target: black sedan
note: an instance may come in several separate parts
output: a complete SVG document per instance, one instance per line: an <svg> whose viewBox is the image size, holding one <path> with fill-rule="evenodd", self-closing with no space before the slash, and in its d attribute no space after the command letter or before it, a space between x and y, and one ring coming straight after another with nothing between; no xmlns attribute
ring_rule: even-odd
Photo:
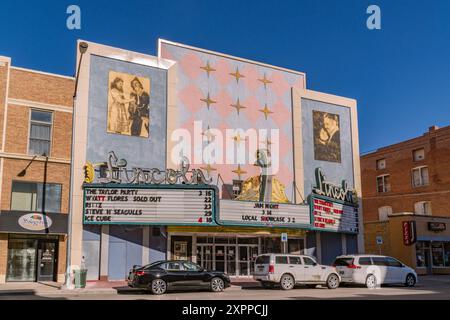
<svg viewBox="0 0 450 320"><path fill-rule="evenodd" d="M157 295L163 294L170 289L179 289L208 288L214 292L220 292L231 285L229 276L222 272L216 271L209 271L194 263L187 261L178 261L160 261L144 266L136 266L131 269L128 278L128 285L131 287L145 289Z"/></svg>

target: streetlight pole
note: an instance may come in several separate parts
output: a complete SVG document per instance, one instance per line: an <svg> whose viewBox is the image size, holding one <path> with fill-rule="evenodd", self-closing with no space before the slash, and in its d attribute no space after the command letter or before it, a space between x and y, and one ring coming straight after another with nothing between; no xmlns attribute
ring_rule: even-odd
<svg viewBox="0 0 450 320"><path fill-rule="evenodd" d="M74 148L74 135L73 135L75 127L75 109L79 76L82 59L84 54L88 48L88 44L85 42L80 42L78 48L80 55L80 60L78 64L77 71L75 77L75 85L73 97L72 129L71 156L70 168L69 191L69 201L68 224L67 244L66 255L66 263L65 286L68 289L73 289L74 287L71 280L71 254L72 232L72 217L73 213L71 208L72 202L72 190L73 172L74 154L73 156Z"/></svg>

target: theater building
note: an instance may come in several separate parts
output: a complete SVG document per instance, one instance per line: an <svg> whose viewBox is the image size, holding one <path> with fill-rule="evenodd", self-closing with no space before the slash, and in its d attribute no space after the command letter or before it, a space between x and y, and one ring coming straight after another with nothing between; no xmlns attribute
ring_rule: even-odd
<svg viewBox="0 0 450 320"><path fill-rule="evenodd" d="M359 204L360 187L357 109L355 100L309 90L304 73L159 39L157 57L89 42L86 53L77 52L78 76L79 80L74 111L72 174L70 265L74 268L87 266L89 280L124 280L131 266L144 264L161 259L189 259L207 268L225 271L234 276L251 276L255 255L268 252L304 253L314 255L323 263L331 263L336 256L343 253L357 253L363 249L361 208Z"/></svg>
<svg viewBox="0 0 450 320"><path fill-rule="evenodd" d="M0 235L0 283L7 281L63 281L65 272L70 168L70 149L72 137L72 115L74 84L74 78L11 66L11 59L7 57L0 57Z"/></svg>

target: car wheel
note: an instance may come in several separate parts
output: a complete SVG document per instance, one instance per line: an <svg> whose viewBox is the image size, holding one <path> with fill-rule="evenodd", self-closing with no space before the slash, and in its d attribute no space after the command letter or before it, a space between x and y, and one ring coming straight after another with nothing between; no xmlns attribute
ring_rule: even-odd
<svg viewBox="0 0 450 320"><path fill-rule="evenodd" d="M295 285L295 281L293 277L289 274L285 274L281 277L280 284L281 288L284 290L289 290L293 289Z"/></svg>
<svg viewBox="0 0 450 320"><path fill-rule="evenodd" d="M269 282L261 282L262 287L266 289L272 289L274 286L274 284Z"/></svg>
<svg viewBox="0 0 450 320"><path fill-rule="evenodd" d="M150 290L153 294L157 295L161 295L165 293L167 289L167 285L165 281L161 279L155 279L151 282L150 286Z"/></svg>
<svg viewBox="0 0 450 320"><path fill-rule="evenodd" d="M377 280L375 276L371 274L372 275L369 275L366 279L366 287L370 289L372 289L376 287L377 285Z"/></svg>
<svg viewBox="0 0 450 320"><path fill-rule="evenodd" d="M216 277L211 280L211 282L210 287L212 292L222 292L224 289L224 282L221 278L217 277Z"/></svg>
<svg viewBox="0 0 450 320"><path fill-rule="evenodd" d="M340 284L339 277L335 274L330 274L327 279L326 284L329 289L335 289L339 287L339 282Z"/></svg>
<svg viewBox="0 0 450 320"><path fill-rule="evenodd" d="M412 274L408 274L405 281L405 286L410 287L414 287L416 283L416 279L414 275Z"/></svg>

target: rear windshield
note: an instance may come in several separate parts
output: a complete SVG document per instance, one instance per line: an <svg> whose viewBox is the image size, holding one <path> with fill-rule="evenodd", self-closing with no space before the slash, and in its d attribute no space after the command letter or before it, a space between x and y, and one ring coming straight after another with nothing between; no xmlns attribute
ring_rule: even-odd
<svg viewBox="0 0 450 320"><path fill-rule="evenodd" d="M352 264L354 259L351 257L346 257L342 258L337 258L334 263L335 266L348 266Z"/></svg>
<svg viewBox="0 0 450 320"><path fill-rule="evenodd" d="M267 256L260 256L256 258L255 263L256 264L270 264L270 256L266 255Z"/></svg>

